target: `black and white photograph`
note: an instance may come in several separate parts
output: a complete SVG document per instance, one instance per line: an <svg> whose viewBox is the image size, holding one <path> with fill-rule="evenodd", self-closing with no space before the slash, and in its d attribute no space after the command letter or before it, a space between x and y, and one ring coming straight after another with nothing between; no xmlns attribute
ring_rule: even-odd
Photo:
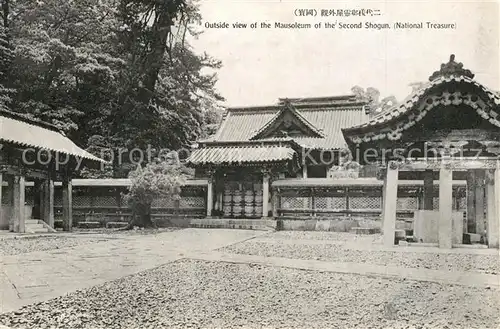
<svg viewBox="0 0 500 329"><path fill-rule="evenodd" d="M0 0L0 329L159 329L330 329L500 329L500 3L496 0L386 0Z"/></svg>

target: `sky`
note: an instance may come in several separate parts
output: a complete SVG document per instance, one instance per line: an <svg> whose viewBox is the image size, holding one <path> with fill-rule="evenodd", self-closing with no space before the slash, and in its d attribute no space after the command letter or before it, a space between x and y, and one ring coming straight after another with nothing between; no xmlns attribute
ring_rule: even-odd
<svg viewBox="0 0 500 329"><path fill-rule="evenodd" d="M203 22L252 23L297 22L313 24L323 22L363 23L367 22L382 23L411 22L456 23L456 29L382 30L363 29L359 30L319 29L298 30L284 29L214 29L198 26L203 33L191 43L197 52L205 52L222 61L223 68L218 71L217 89L226 100L225 106L245 106L273 104L281 97L318 97L350 94L351 87L358 85L364 88L375 87L381 92L382 97L393 95L400 101L411 92L410 83L424 81L455 53L457 62L461 62L476 75L475 79L493 90L500 90L499 42L500 14L498 1L491 0L487 1L370 1L226 0L202 0L200 6ZM378 9L381 15L372 17L320 17L320 9ZM317 17L299 17L294 15L295 9L317 9Z"/></svg>

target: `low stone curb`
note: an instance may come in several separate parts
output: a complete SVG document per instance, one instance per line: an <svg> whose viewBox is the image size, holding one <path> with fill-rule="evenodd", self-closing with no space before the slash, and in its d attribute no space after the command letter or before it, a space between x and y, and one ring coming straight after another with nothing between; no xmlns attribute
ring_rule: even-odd
<svg viewBox="0 0 500 329"><path fill-rule="evenodd" d="M330 262L311 260L303 260L274 257L267 257L250 255L219 253L221 252L206 252L204 253L190 254L187 258L205 261L251 264L256 264L266 266L274 266L298 269L360 275L408 280L423 281L445 284L453 284L472 287L476 287L500 289L500 275L485 274L470 272L456 272L426 269L400 268L402 267L372 265L368 264L341 262Z"/></svg>

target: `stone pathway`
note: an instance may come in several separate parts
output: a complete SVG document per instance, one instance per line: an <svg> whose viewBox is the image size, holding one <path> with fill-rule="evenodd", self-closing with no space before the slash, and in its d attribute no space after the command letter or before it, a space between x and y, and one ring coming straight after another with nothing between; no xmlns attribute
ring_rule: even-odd
<svg viewBox="0 0 500 329"><path fill-rule="evenodd" d="M242 263L277 267L281 267L326 272L345 273L390 278L394 278L450 284L454 284L473 287L485 287L489 288L500 289L500 275L496 275L468 272L457 272L438 270L408 268L404 267L386 266L359 263L339 262L331 262L312 260L304 260L276 257L268 257L252 255L234 254L215 252L201 252L199 253L187 255L187 258L215 262Z"/></svg>
<svg viewBox="0 0 500 329"><path fill-rule="evenodd" d="M217 249L226 246L252 238L266 233L255 231L233 230L211 230L187 229L152 235L117 238L112 240L81 246L0 257L0 313L15 310L25 305L53 298L74 291L96 285L125 276L156 267L184 257L186 253L195 253Z"/></svg>

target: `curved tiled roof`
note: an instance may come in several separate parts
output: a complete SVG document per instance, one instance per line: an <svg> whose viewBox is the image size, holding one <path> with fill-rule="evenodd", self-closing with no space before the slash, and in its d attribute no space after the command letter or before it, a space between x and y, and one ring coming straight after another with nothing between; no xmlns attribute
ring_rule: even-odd
<svg viewBox="0 0 500 329"><path fill-rule="evenodd" d="M241 145L236 145L234 146L216 146L203 148L194 150L188 160L188 164L199 165L204 165L208 164L217 165L229 165L233 164L256 163L276 162L283 161L292 160L297 153L290 147L282 146Z"/></svg>
<svg viewBox="0 0 500 329"><path fill-rule="evenodd" d="M306 99L302 99L296 103L292 99L292 104L298 114L325 137L311 137L307 136L293 137L293 140L303 147L319 149L341 149L347 147L340 128L345 128L360 124L367 121L368 117L365 112L364 107L365 103L359 101L352 96L345 96L346 100L335 97L335 102L327 102L328 98L319 98L313 102ZM204 140L203 143L218 142L243 142L248 141L267 124L277 117L283 107L279 105L272 106L249 107L243 108L230 108L216 135L208 140Z"/></svg>
<svg viewBox="0 0 500 329"><path fill-rule="evenodd" d="M85 159L96 162L101 162L105 163L107 162L80 148L73 142L59 131L53 125L23 117L11 112L5 111L0 111L0 141L2 141L26 147L51 151L65 154Z"/></svg>
<svg viewBox="0 0 500 329"><path fill-rule="evenodd" d="M471 78L467 76L457 76L452 75L448 76L440 76L426 84L411 94L402 102L375 116L369 121L362 124L343 129L344 134L348 134L375 129L380 126L395 120L409 113L423 98L423 97L434 89L444 84L452 82L464 83L472 85L480 89L496 106L500 106L500 94L489 89Z"/></svg>

